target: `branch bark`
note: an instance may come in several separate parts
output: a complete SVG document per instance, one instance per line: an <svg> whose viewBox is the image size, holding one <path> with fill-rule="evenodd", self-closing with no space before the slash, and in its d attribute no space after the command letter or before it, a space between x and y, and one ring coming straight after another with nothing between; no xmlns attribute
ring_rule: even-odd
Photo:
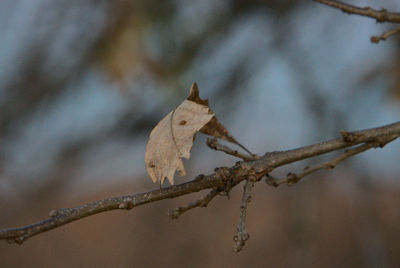
<svg viewBox="0 0 400 268"><path fill-rule="evenodd" d="M384 41L388 38L400 32L400 27L397 28L389 31L388 31L380 35L376 36L372 36L370 39L372 43L379 43L380 41Z"/></svg>
<svg viewBox="0 0 400 268"><path fill-rule="evenodd" d="M371 7L360 7L333 0L313 0L316 2L339 9L346 13L350 14L354 14L369 17L375 19L377 23L382 23L387 22L396 24L400 23L400 13L390 12L385 9L379 10L372 9ZM400 28L396 28L396 29L386 32L380 35L370 37L370 41L373 43L378 43L383 40L383 41L392 36L400 32Z"/></svg>
<svg viewBox="0 0 400 268"><path fill-rule="evenodd" d="M326 170L335 168L338 164L347 159L353 156L375 147L382 147L388 143L392 141L398 137L398 135L391 135L393 136L388 136L381 138L376 139L376 141L364 143L364 144L357 146L345 151L345 152L337 157L323 163L319 165L312 167L305 167L303 172L299 174L294 173L290 172L286 178L277 179L267 174L266 183L271 186L277 187L280 185L285 184L292 185L300 181L304 177L322 169L326 169ZM347 136L342 133L342 135Z"/></svg>
<svg viewBox="0 0 400 268"><path fill-rule="evenodd" d="M376 19L376 22L383 23L383 22L400 23L400 13L390 12L389 13L386 9L378 10L373 9L370 7L360 7L352 5L338 1L330 0L313 0L316 2L339 9L346 13L351 14L355 14L372 18Z"/></svg>
<svg viewBox="0 0 400 268"><path fill-rule="evenodd" d="M380 127L354 132L342 132L342 137L319 143L286 151L277 151L267 153L259 159L251 161L240 161L230 168L226 167L217 168L214 174L206 175L198 175L194 180L178 185L174 185L160 190L156 190L130 195L108 198L92 202L72 208L66 208L51 211L48 219L22 227L8 228L0 230L0 239L21 244L29 238L71 222L96 214L112 210L121 209L129 210L138 206L153 202L159 201L164 199L177 197L206 189L216 189L221 192L228 192L227 187L234 187L242 181L248 179L251 175L254 181L258 181L274 169L281 166L308 158L360 144L370 143L374 143L378 146L383 146L389 137L393 140L400 136L400 121L392 124Z"/></svg>
<svg viewBox="0 0 400 268"><path fill-rule="evenodd" d="M219 194L219 192L215 189L213 189L205 196L185 206L181 206L176 208L169 211L168 216L172 219L176 219L184 213L189 210L197 207L207 207L207 206L211 200Z"/></svg>
<svg viewBox="0 0 400 268"><path fill-rule="evenodd" d="M237 234L233 237L234 242L233 251L237 252L241 251L244 246L246 241L248 240L250 236L246 229L247 204L250 203L251 199L251 191L254 186L255 181L254 182L251 179L247 180L244 186L243 191L242 199L240 209L240 215L239 222L237 226Z"/></svg>

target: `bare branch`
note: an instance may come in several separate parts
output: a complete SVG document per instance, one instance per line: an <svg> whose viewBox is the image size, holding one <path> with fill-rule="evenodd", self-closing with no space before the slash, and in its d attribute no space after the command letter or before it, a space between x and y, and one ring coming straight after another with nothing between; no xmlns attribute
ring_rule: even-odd
<svg viewBox="0 0 400 268"><path fill-rule="evenodd" d="M398 137L400 134L400 121L392 124L380 127L354 132L342 132L342 137L316 144L285 151L280 151L267 153L259 159L252 161L240 161L230 168L224 167L218 168L215 173L208 175L199 175L193 180L179 185L175 185L159 190L155 190L147 192L117 197L108 198L92 202L72 208L55 210L50 213L50 218L30 225L14 228L8 228L0 230L0 238L11 242L22 243L27 239L38 234L42 233L88 216L107 211L119 209L124 209L128 210L145 204L169 198L177 197L206 189L213 189L217 188L226 189L227 185L234 187L242 181L247 180L250 176L254 176L254 181L258 181L268 173L277 167L330 152L368 142L375 142L381 146L387 137Z"/></svg>
<svg viewBox="0 0 400 268"><path fill-rule="evenodd" d="M5 239L10 242L14 242L20 244L29 238L40 233L45 232L76 220L99 213L112 210L121 209L129 210L137 206L164 199L171 198L195 192L220 185L224 185L217 172L214 174L209 176L199 175L193 180L189 182L164 188L161 192L159 189L143 193L129 195L117 197L108 198L92 202L72 208L64 208L56 210L52 210L49 214L50 218L30 225L18 228L9 228L0 230L0 239Z"/></svg>
<svg viewBox="0 0 400 268"><path fill-rule="evenodd" d="M212 149L219 151L225 152L225 153L242 159L246 161L251 161L261 158L253 153L250 157L250 155L246 155L239 152L217 142L219 141L215 138L207 138L207 140L206 144Z"/></svg>
<svg viewBox="0 0 400 268"><path fill-rule="evenodd" d="M400 27L397 28L393 30L389 31L388 31L380 35L376 36L372 36L370 40L374 43L378 43L383 40L384 41L388 38L400 32Z"/></svg>
<svg viewBox="0 0 400 268"><path fill-rule="evenodd" d="M213 189L205 196L185 206L181 206L176 208L169 211L168 216L172 219L176 219L180 216L185 212L191 209L198 207L207 207L207 206L212 199L220 193L217 189Z"/></svg>
<svg viewBox="0 0 400 268"><path fill-rule="evenodd" d="M240 209L240 217L239 222L237 228L237 232L233 239L234 239L235 242L233 248L233 252L237 252L241 251L244 246L246 241L248 240L250 236L246 230L246 225L247 205L251 200L251 191L254 186L255 181L256 183L256 178L252 176L250 176L248 180L246 180L246 182L244 186Z"/></svg>
<svg viewBox="0 0 400 268"><path fill-rule="evenodd" d="M400 23L400 13L390 12L389 13L386 9L378 10L373 9L370 7L360 7L344 3L339 1L329 0L313 0L320 3L326 5L339 9L346 13L351 14L355 14L372 18L376 19L376 22L383 23L383 22Z"/></svg>
<svg viewBox="0 0 400 268"><path fill-rule="evenodd" d="M339 163L353 156L372 148L377 147L381 147L399 137L399 135L391 135L393 136L383 137L374 141L368 142L364 144L354 148L345 151L344 153L337 157L313 167L305 167L304 172L297 174L292 172L288 173L286 178L282 178L278 179L274 177L267 174L265 180L268 185L276 187L280 185L285 184L292 185L298 182L304 177L319 170L325 169L327 170L335 168Z"/></svg>

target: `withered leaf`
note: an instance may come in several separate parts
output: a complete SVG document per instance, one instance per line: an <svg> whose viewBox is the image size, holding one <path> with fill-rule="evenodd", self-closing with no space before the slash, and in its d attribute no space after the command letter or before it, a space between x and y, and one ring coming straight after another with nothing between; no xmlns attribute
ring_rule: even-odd
<svg viewBox="0 0 400 268"><path fill-rule="evenodd" d="M216 138L219 138L238 145L248 153L251 155L253 154L246 148L238 142L231 136L226 128L219 122L214 113L213 113L210 108L210 112L214 114L214 115L210 121L200 129L200 132L212 136ZM199 104L202 104L208 106L208 100L202 100L199 96L199 91L196 83L194 83L191 88L190 94L187 100L191 100Z"/></svg>
<svg viewBox="0 0 400 268"><path fill-rule="evenodd" d="M191 101L185 100L184 102L162 119L152 131L146 147L145 161L147 171L153 181L162 183L166 177L172 185L174 182L174 176L176 169L183 176L185 172L184 166L181 157L190 158L190 151L193 144L194 136L206 123L210 121L213 116L208 107Z"/></svg>
<svg viewBox="0 0 400 268"><path fill-rule="evenodd" d="M199 91L195 82L191 88L189 97L185 100L174 110L162 119L151 132L149 140L146 147L145 159L146 169L153 182L158 182L162 184L166 177L172 185L174 182L174 175L177 170L183 176L186 174L181 157L189 158L194 139L196 133L200 131L206 134L232 142L242 147L229 133L223 125L216 119L215 115L208 106L208 100L202 100L199 96Z"/></svg>

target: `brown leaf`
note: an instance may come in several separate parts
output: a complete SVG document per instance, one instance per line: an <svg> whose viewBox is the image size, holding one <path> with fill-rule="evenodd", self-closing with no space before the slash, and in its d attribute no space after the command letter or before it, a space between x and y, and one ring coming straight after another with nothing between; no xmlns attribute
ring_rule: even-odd
<svg viewBox="0 0 400 268"><path fill-rule="evenodd" d="M232 137L228 131L218 120L212 111L210 108L210 114L211 112L214 116L207 124L200 129L200 132L214 137L222 139L235 144L239 146L252 156L252 153L246 148L238 142ZM189 97L187 99L195 102L199 104L202 104L208 106L208 100L202 100L199 96L199 92L198 87L196 83L193 83L192 87L191 88Z"/></svg>
<svg viewBox="0 0 400 268"><path fill-rule="evenodd" d="M199 91L195 82L191 88L189 97L178 106L175 110L171 112L160 121L152 131L146 147L145 160L147 172L154 182L158 182L163 183L166 177L172 185L174 182L174 175L177 170L181 175L185 175L185 170L181 157L190 158L190 151L192 147L195 135L198 131L236 144L248 151L233 138L222 124L217 119L212 111L208 108L208 100L202 100L199 96Z"/></svg>
<svg viewBox="0 0 400 268"><path fill-rule="evenodd" d="M200 129L200 132L218 138L237 144L237 143L234 139L229 133L227 129L219 122L214 113L213 113L210 108L210 113L214 114L213 118L204 126ZM208 100L209 99L203 100L199 97L199 91L198 87L196 83L193 83L192 87L191 88L189 97L186 99L195 102L199 104L206 105L208 108Z"/></svg>

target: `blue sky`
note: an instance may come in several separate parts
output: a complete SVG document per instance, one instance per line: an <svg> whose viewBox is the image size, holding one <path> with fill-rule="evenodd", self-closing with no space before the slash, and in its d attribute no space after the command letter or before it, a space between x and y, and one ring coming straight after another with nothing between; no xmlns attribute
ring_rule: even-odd
<svg viewBox="0 0 400 268"><path fill-rule="evenodd" d="M390 39L377 45L369 43L369 36L384 32L385 26L375 24L373 20L344 14L338 11L311 2L295 11L290 20L278 21L264 12L255 12L242 15L221 35L211 37L205 41L190 67L179 76L179 83L186 86L177 93L159 84L147 70L135 71L125 80L132 95L122 94L118 85L108 80L100 68L92 65L83 78L69 85L52 104L37 110L29 117L15 137L6 143L7 158L0 189L6 190L23 188L22 184L37 180L51 169L62 146L98 132L107 131L131 105L136 107L139 117L159 107L166 113L186 98L191 83L195 81L199 84L201 97L208 98L229 79L229 74L239 63L246 62L243 71L249 79L239 80L241 89L234 101L228 98L210 99L211 106L220 120L242 144L260 154L267 151L288 149L337 137L341 127L351 130L373 127L397 121L400 116L400 103L388 97L387 90L392 84L384 70L372 82L360 86L359 82L369 71L390 61L397 42ZM144 153L147 136L140 133L135 140L118 138L99 145L81 156L81 163L75 172L74 188L92 185L96 180L96 188L106 187L116 182L145 176ZM20 1L16 4L6 0L0 5L2 40L0 46L0 104L7 99L7 93L1 87L18 75L25 51L34 38L40 38L42 28L35 28L39 6L48 3L44 1ZM175 42L179 45L180 39L201 32L205 24L226 12L227 7L222 4L215 7L202 3L183 7L171 24L177 36ZM398 163L400 142L396 141L383 149L375 150L356 157L357 163L377 175L384 173L398 174L400 170ZM79 24L68 25L67 20L48 52L47 72L51 75L53 69L74 66L74 53L70 45ZM202 144L194 147L194 160L188 164L193 168L191 175L205 170L212 171L216 164L231 165L235 160L209 150ZM329 101L322 129L318 118L306 105L306 88L311 88ZM149 54L156 58L165 53L165 47L158 47L160 27L155 24L146 31L143 43ZM330 116L334 117L336 112L344 113L346 124L342 126L330 125ZM280 43L272 33L278 25L282 25L281 37L288 41ZM200 19L190 19L193 14L206 14ZM101 21L101 10L99 15L92 20ZM301 74L296 66L302 66Z"/></svg>

